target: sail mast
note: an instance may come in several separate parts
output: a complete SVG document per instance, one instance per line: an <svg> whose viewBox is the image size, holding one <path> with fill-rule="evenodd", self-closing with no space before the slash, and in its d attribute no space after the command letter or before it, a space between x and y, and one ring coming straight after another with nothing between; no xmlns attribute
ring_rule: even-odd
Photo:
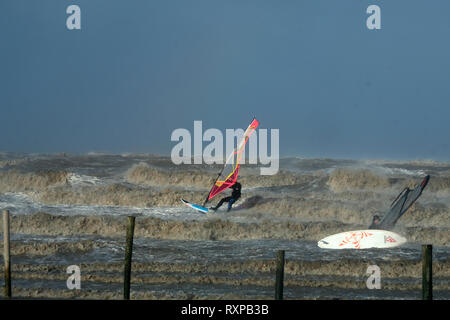
<svg viewBox="0 0 450 320"><path fill-rule="evenodd" d="M216 179L215 179L213 184L210 190L207 195L205 200L203 204L203 206L204 208L209 199L209 196L215 185L217 181L221 175L223 171L224 167L223 167L221 171L218 175Z"/></svg>

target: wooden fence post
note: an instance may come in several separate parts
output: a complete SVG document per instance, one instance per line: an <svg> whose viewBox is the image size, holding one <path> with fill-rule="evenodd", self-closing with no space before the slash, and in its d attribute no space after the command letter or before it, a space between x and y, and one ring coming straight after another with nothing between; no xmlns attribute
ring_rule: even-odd
<svg viewBox="0 0 450 320"><path fill-rule="evenodd" d="M279 250L277 254L276 270L276 274L275 295L275 300L282 300L283 298L283 291L284 271L285 255L285 251L283 250Z"/></svg>
<svg viewBox="0 0 450 320"><path fill-rule="evenodd" d="M422 286L423 300L432 300L432 245L422 245Z"/></svg>
<svg viewBox="0 0 450 320"><path fill-rule="evenodd" d="M130 297L130 291L131 271L132 253L135 222L135 216L128 216L128 224L126 236L126 244L125 257L124 280L124 299L129 301Z"/></svg>
<svg viewBox="0 0 450 320"><path fill-rule="evenodd" d="M5 297L10 298L12 297L11 286L11 273L10 250L10 236L9 215L9 211L4 209L3 214L3 224L4 246L4 261L5 283Z"/></svg>

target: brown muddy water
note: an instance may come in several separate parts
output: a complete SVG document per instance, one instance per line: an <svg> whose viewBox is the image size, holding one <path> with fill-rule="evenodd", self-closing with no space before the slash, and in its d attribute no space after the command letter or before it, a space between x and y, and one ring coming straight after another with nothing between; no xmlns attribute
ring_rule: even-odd
<svg viewBox="0 0 450 320"><path fill-rule="evenodd" d="M450 164L431 161L368 161L288 158L280 160L280 172L273 176L260 176L258 167L246 165L241 168L243 195L229 214L224 208L213 214L200 214L183 205L179 198L201 203L217 174L218 166L188 165L174 166L167 157L148 155L40 155L0 153L0 208L11 211L13 296L29 298L122 299L126 215L137 216L133 256L131 297L135 299L273 299L275 282L275 259L277 250L286 250L285 299L421 299L421 244L433 244L434 299L450 299ZM425 174L431 174L430 183L414 206L399 220L395 231L408 239L408 244L394 249L352 250L325 250L317 247L317 240L334 233L367 228L374 214L384 214L395 197L406 186L418 183ZM67 267L77 264L81 271L81 290L67 289ZM378 265L381 273L381 289L368 289L366 285L369 265Z"/></svg>

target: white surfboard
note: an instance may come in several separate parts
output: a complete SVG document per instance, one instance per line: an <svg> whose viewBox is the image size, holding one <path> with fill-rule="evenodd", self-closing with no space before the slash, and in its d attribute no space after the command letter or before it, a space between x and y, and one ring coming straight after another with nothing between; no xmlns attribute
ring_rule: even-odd
<svg viewBox="0 0 450 320"><path fill-rule="evenodd" d="M326 249L358 249L381 248L391 248L399 246L407 242L407 239L393 232L384 230L370 229L372 230L362 230L350 231L332 235L318 241L318 247Z"/></svg>

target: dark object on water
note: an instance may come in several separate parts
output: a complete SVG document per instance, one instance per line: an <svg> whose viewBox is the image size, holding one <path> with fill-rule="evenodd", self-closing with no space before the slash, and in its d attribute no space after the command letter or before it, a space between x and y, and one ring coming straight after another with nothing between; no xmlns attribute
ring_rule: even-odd
<svg viewBox="0 0 450 320"><path fill-rule="evenodd" d="M379 224L381 220L381 218L377 215L376 214L373 218L372 222L372 226L375 226Z"/></svg>
<svg viewBox="0 0 450 320"><path fill-rule="evenodd" d="M372 223L369 227L369 229L381 229L385 230L392 229L398 220L412 205L419 197L424 189L428 183L430 177L428 174L423 180L421 184L414 189L405 188L394 200L391 204L390 210L382 219L378 216L374 216Z"/></svg>

